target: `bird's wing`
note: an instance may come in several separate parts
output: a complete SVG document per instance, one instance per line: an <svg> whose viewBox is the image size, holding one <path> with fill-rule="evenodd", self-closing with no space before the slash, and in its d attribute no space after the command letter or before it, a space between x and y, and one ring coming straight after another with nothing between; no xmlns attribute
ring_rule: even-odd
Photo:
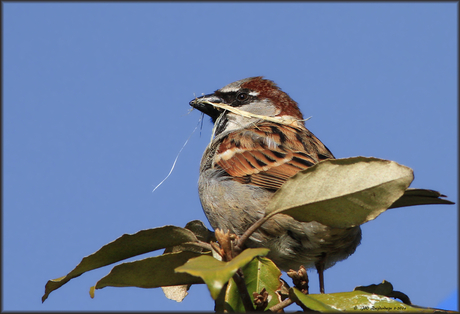
<svg viewBox="0 0 460 314"><path fill-rule="evenodd" d="M228 174L241 183L250 184L273 190L279 189L284 182L298 172L312 166L323 159L335 158L331 153L309 130L283 125L279 125L267 122L258 124L251 128L248 128L231 133L224 138L218 148L215 163L224 169Z"/></svg>

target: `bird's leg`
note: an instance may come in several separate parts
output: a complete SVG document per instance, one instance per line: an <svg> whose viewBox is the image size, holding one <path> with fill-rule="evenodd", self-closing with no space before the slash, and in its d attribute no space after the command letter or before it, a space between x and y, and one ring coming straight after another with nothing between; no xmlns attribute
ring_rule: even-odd
<svg viewBox="0 0 460 314"><path fill-rule="evenodd" d="M322 253L321 257L320 258L315 264L319 277L320 291L321 295L325 293L324 286L324 274L326 258L326 253Z"/></svg>

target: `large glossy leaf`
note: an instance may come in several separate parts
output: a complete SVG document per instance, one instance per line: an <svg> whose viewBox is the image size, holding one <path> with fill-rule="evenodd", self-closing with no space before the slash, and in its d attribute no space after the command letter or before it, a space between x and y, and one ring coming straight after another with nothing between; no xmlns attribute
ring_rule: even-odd
<svg viewBox="0 0 460 314"><path fill-rule="evenodd" d="M394 291L391 283L386 281L387 280L383 280L383 282L379 284L373 284L366 286L361 286L355 287L354 291L362 291L370 293L373 293L389 297L397 298L401 300L402 302L406 304L411 305L411 302L409 297L405 294L399 291Z"/></svg>
<svg viewBox="0 0 460 314"><path fill-rule="evenodd" d="M276 213L288 214L297 220L305 222L316 221L334 228L346 228L359 225L375 218L387 209L397 200L401 197L413 179L413 173L411 169L391 161L374 158L356 157L350 158L323 161L310 168L300 172L291 178L275 193L266 210L267 215L272 215Z"/></svg>
<svg viewBox="0 0 460 314"><path fill-rule="evenodd" d="M240 268L248 264L255 256L265 256L269 251L269 249L263 248L259 248L255 249L247 249L229 262L222 262L210 256L201 256L190 260L181 267L176 268L176 272L184 272L202 278L207 285L213 299L214 299L215 301L223 287L236 272Z"/></svg>
<svg viewBox="0 0 460 314"><path fill-rule="evenodd" d="M45 287L45 293L42 298L43 303L51 292L59 288L70 280L79 276L85 272L95 269L135 256L160 249L181 244L187 242L196 242L198 238L189 230L174 226L166 226L162 227L140 231L134 234L126 234L112 242L104 246L96 252L86 257L70 272L66 276L48 281Z"/></svg>
<svg viewBox="0 0 460 314"><path fill-rule="evenodd" d="M385 280L383 280L383 282L379 284L373 284L366 286L361 286L355 287L354 291L362 291L366 292L371 293L388 296L392 291L393 293L393 287L391 283Z"/></svg>
<svg viewBox="0 0 460 314"><path fill-rule="evenodd" d="M174 269L186 263L190 259L200 256L203 254L192 252L179 252L177 253L169 253L132 262L123 263L114 267L108 275L99 280L95 286L96 289L101 289L108 286L119 287L128 287L155 288L164 286L168 286L190 284L203 283L202 279L186 273L176 273Z"/></svg>
<svg viewBox="0 0 460 314"><path fill-rule="evenodd" d="M340 310L334 307L320 301L319 301L311 296L313 295L306 295L304 294L299 290L295 288L290 288L289 293L291 300L295 302L300 306L303 308L307 307L309 309L314 311L323 312L340 312Z"/></svg>
<svg viewBox="0 0 460 314"><path fill-rule="evenodd" d="M198 240L209 243L211 240L215 242L214 232L208 229L207 228L203 222L199 220L195 220L188 222L185 226L185 228L193 232L198 239Z"/></svg>
<svg viewBox="0 0 460 314"><path fill-rule="evenodd" d="M269 300L267 308L269 308L281 302L279 295L275 292L281 287L282 283L280 280L281 272L275 264L270 259L262 257L256 257L248 264L242 268L247 288L251 297L254 292L260 293L264 287L269 295ZM245 312L245 309L240 297L237 286L232 278L230 280L226 290L225 301L225 310L229 312Z"/></svg>
<svg viewBox="0 0 460 314"><path fill-rule="evenodd" d="M194 220L186 224L185 228L191 230L197 237L201 241L209 243L211 240L216 241L214 237L214 232L208 230L202 221L198 220ZM184 298L188 295L188 291L191 285L192 284L184 284L186 285L163 286L161 287L166 297L177 302L182 302ZM200 247L183 245L179 245L177 246L169 247L165 249L164 253L187 251L201 253L204 249Z"/></svg>
<svg viewBox="0 0 460 314"><path fill-rule="evenodd" d="M372 312L377 311L381 312L402 313L412 312L425 313L433 313L433 309L420 308L407 305L385 296L359 291L325 294L315 294L305 295L296 288L291 288L290 293L292 300L303 305L312 310L322 312L335 312L339 311L354 312Z"/></svg>

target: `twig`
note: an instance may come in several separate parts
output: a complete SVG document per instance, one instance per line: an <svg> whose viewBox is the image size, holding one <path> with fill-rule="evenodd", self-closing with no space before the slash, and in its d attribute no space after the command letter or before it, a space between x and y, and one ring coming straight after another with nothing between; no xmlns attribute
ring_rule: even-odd
<svg viewBox="0 0 460 314"><path fill-rule="evenodd" d="M247 229L244 233L238 240L238 242L234 248L234 249L237 254L243 250L244 244L251 235L262 225L269 219L274 215L278 213L272 213L265 216L256 221L251 227Z"/></svg>
<svg viewBox="0 0 460 314"><path fill-rule="evenodd" d="M289 116L277 117L268 116L260 115L245 111L239 109L222 103L215 103L204 100L197 99L198 103L208 104L218 108L232 112L232 113L240 115L247 118L253 118L260 119L277 123L287 125L294 126L298 126L299 122L305 121L309 119L302 120L293 118Z"/></svg>
<svg viewBox="0 0 460 314"><path fill-rule="evenodd" d="M276 312L294 303L290 298L289 298L269 308L269 311Z"/></svg>
<svg viewBox="0 0 460 314"><path fill-rule="evenodd" d="M254 312L254 308L253 303L248 291L245 283L243 274L240 268L238 270L232 277L236 284L244 307L246 312Z"/></svg>

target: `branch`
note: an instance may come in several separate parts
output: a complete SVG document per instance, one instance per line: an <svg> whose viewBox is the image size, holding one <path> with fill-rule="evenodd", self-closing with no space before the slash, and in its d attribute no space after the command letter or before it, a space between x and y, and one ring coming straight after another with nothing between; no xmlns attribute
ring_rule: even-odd
<svg viewBox="0 0 460 314"><path fill-rule="evenodd" d="M289 298L275 305L270 308L269 307L269 311L276 312L294 303L290 298Z"/></svg>
<svg viewBox="0 0 460 314"><path fill-rule="evenodd" d="M238 271L232 277L236 284L243 304L246 312L254 312L254 308L252 300L247 289L241 269L238 269Z"/></svg>
<svg viewBox="0 0 460 314"><path fill-rule="evenodd" d="M255 222L252 226L245 231L243 235L239 238L238 242L234 248L234 249L237 254L243 250L244 244L251 235L262 225L269 219L274 215L279 213L273 213L275 214L270 214L261 218Z"/></svg>

